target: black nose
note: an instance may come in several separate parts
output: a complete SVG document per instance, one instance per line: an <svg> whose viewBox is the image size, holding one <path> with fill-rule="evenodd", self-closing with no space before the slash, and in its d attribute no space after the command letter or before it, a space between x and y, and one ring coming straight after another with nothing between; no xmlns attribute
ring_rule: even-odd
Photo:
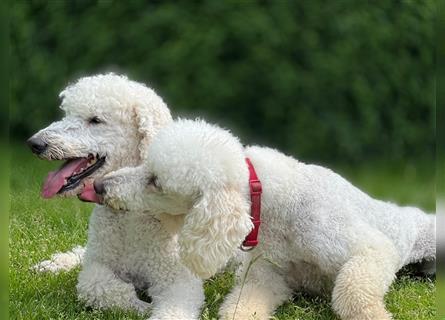
<svg viewBox="0 0 445 320"><path fill-rule="evenodd" d="M27 140L27 143L30 148L32 151L34 153L38 155L44 152L46 149L48 145L41 139L39 138L31 138Z"/></svg>
<svg viewBox="0 0 445 320"><path fill-rule="evenodd" d="M103 195L105 192L104 184L103 183L100 179L96 179L93 184L95 192L100 195Z"/></svg>

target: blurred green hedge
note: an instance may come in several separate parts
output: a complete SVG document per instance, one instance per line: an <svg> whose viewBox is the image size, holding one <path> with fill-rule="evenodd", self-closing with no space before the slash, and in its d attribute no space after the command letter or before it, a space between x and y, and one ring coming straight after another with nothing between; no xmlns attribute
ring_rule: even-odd
<svg viewBox="0 0 445 320"><path fill-rule="evenodd" d="M304 159L358 161L376 158L399 158L433 154L435 140L434 129L434 40L433 27L435 16L434 1L359 1L353 0L331 1L185 1L176 3L137 1L42 1L16 1L11 10L11 127L13 136L23 138L61 115L57 108L59 91L69 82L82 75L111 70L124 73L155 88L166 100L176 115L202 116L230 127L248 143L259 143L274 146Z"/></svg>

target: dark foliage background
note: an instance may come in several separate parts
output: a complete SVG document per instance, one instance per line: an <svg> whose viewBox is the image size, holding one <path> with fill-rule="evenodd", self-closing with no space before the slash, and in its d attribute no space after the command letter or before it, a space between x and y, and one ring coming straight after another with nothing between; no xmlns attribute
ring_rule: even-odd
<svg viewBox="0 0 445 320"><path fill-rule="evenodd" d="M360 162L376 159L399 159L426 157L432 159L435 139L434 128L434 45L433 28L435 16L434 1L358 1L352 0L330 1L214 1L150 2L142 0L122 1L16 1L11 10L11 134L21 140L59 116L57 95L63 87L80 76L110 70L124 73L155 88L166 101L176 115L201 116L230 127L248 143L259 143L274 146L305 160L320 161Z"/></svg>

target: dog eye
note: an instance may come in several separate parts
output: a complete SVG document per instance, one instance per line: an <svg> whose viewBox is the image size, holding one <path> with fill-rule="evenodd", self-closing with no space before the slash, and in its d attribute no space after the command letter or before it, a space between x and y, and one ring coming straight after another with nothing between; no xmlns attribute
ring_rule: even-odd
<svg viewBox="0 0 445 320"><path fill-rule="evenodd" d="M96 116L95 116L91 118L87 121L91 124L99 124L104 122Z"/></svg>

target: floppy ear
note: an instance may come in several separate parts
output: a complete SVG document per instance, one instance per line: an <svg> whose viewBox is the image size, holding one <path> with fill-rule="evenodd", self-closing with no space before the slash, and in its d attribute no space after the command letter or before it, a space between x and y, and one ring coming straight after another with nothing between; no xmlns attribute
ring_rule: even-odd
<svg viewBox="0 0 445 320"><path fill-rule="evenodd" d="M249 205L238 191L226 188L222 190L207 190L202 197L185 217L184 224L179 235L180 255L184 264L194 273L204 279L210 277L226 264L236 250L253 227L249 212Z"/></svg>
<svg viewBox="0 0 445 320"><path fill-rule="evenodd" d="M133 111L134 109L135 118L138 132L141 136L141 138L139 146L140 156L143 161L147 157L147 149L149 145L153 138L160 129L168 124L172 121L172 118L169 110L163 101L158 97L154 101L148 102L134 106Z"/></svg>

